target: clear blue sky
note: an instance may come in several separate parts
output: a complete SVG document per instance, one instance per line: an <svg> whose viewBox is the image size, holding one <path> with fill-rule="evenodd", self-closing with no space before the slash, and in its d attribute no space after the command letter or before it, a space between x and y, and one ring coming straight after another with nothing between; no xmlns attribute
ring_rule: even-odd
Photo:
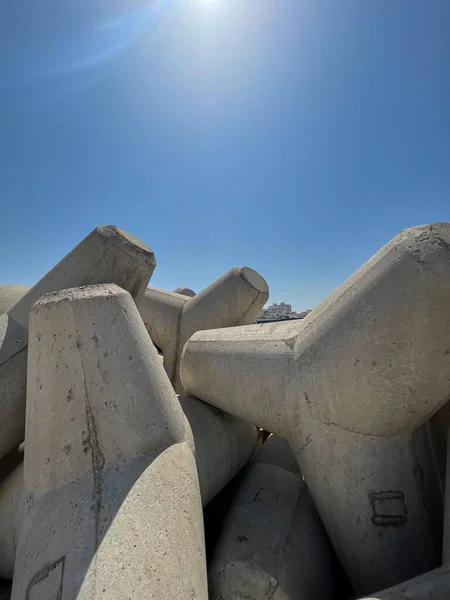
<svg viewBox="0 0 450 600"><path fill-rule="evenodd" d="M313 307L403 227L450 219L450 1L440 0L155 0L151 2L87 0L2 0L0 7L0 197L1 201L0 282L32 284L96 225L114 223L144 240L155 251L158 264L151 284L168 289L184 284L198 290L234 265L248 265L259 271L269 282L272 301L290 301L296 310Z"/></svg>

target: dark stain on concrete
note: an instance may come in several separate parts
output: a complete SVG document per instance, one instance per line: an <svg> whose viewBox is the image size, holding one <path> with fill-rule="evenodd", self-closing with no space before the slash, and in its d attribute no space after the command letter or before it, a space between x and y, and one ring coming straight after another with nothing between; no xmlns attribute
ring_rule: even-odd
<svg viewBox="0 0 450 600"><path fill-rule="evenodd" d="M372 510L372 522L376 525L384 527L389 526L402 526L407 522L408 516L408 512L405 503L405 496L402 491L388 490L383 491L371 491L368 495Z"/></svg>
<svg viewBox="0 0 450 600"><path fill-rule="evenodd" d="M61 564L61 574L56 596L55 596L54 600L61 600L62 598L63 585L65 564L65 556L63 556L52 563L45 566L36 573L32 578L27 587L25 596L25 600L30 600L31 592L34 586L35 586L42 582Z"/></svg>

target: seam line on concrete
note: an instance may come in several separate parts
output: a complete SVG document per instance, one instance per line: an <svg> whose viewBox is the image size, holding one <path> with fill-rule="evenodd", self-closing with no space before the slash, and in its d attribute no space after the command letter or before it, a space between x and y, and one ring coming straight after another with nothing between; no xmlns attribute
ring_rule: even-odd
<svg viewBox="0 0 450 600"><path fill-rule="evenodd" d="M104 259L105 255L105 250L104 248L99 259L97 262L90 270L85 276L82 281L78 287L82 287L86 283L84 282L89 281L89 277L90 277L92 272L95 271ZM103 249L105 246L105 244L103 244Z"/></svg>
<svg viewBox="0 0 450 600"><path fill-rule="evenodd" d="M23 347L15 353L14 354L7 357L6 360L1 363L0 362L0 367L7 363L10 360L15 357L23 351L28 349L28 345L26 345Z"/></svg>
<svg viewBox="0 0 450 600"><path fill-rule="evenodd" d="M376 434L370 434L361 432L355 429L345 428L331 421L327 421L316 418L311 415L311 420L320 425L324 425L329 427L333 427L339 430L349 433L353 433L360 436L369 438L373 438L383 440L390 440L411 433L409 430L405 431L399 432L395 434L387 436L383 436Z"/></svg>
<svg viewBox="0 0 450 600"><path fill-rule="evenodd" d="M247 310L239 319L241 321L243 321L247 316L249 312L253 309L255 301L258 299L261 293L257 290L255 290L255 295L253 299L252 297L252 302ZM234 324L230 326L236 326L236 323L234 323ZM242 279L244 279L244 278L241 274Z"/></svg>

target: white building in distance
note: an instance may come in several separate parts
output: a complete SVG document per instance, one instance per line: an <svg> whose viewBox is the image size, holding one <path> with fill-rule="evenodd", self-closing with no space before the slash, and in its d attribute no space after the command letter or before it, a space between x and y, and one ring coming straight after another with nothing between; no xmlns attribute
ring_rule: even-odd
<svg viewBox="0 0 450 600"><path fill-rule="evenodd" d="M285 319L295 319L304 318L311 310L304 311L299 313L292 311L292 305L284 302L278 304L274 303L268 307L261 310L257 317L258 321L270 320Z"/></svg>

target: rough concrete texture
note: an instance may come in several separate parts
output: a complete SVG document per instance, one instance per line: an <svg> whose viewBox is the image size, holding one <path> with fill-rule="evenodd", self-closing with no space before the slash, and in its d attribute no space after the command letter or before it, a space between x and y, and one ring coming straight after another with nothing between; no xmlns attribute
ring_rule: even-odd
<svg viewBox="0 0 450 600"><path fill-rule="evenodd" d="M140 313L154 343L164 353L164 366L177 392L184 393L179 376L179 362L184 344L194 332L205 329L237 326L253 322L257 314L268 299L268 287L266 281L255 271L247 267L235 267L192 298L152 288L147 290L139 306Z"/></svg>
<svg viewBox="0 0 450 600"><path fill-rule="evenodd" d="M202 510L191 432L176 396L146 331L130 294L112 283L56 292L45 296L31 310L24 471L26 504L21 524L14 575L12 599L107 600L207 598Z"/></svg>
<svg viewBox="0 0 450 600"><path fill-rule="evenodd" d="M402 231L304 320L197 332L186 344L181 364L181 378L187 392L220 408L285 437L290 442L329 535L357 593L364 594L408 579L440 565L441 537L439 479L429 439L420 426L445 404L450 394L450 302L450 224L440 223Z"/></svg>
<svg viewBox="0 0 450 600"><path fill-rule="evenodd" d="M445 566L426 573L415 578L385 590L376 593L370 597L366 597L360 600L448 600L450 597L450 566Z"/></svg>
<svg viewBox="0 0 450 600"><path fill-rule="evenodd" d="M7 313L0 316L0 405L0 422L8 424L0 437L0 457L5 455L23 440L25 416L25 399L28 332L28 317L31 306L45 293L64 288L95 283L115 283L130 292L137 303L143 295L156 264L153 252L139 240L112 225L96 228L18 301Z"/></svg>
<svg viewBox="0 0 450 600"><path fill-rule="evenodd" d="M0 577L11 579L13 575L15 557L17 540L22 512L24 499L23 494L23 461L15 469L0 485Z"/></svg>
<svg viewBox="0 0 450 600"><path fill-rule="evenodd" d="M258 456L265 444L257 454L253 466L249 469L240 485L225 522L208 572L210 600L238 599L257 600L302 600L317 599L330 600L335 597L333 582L333 559L323 526L300 475L277 465L292 465L292 460L287 460L290 450L288 443L275 438L258 460Z"/></svg>
<svg viewBox="0 0 450 600"><path fill-rule="evenodd" d="M190 297L193 297L197 294L192 289L185 287L179 287L175 289L174 288L173 292L176 293Z"/></svg>
<svg viewBox="0 0 450 600"><path fill-rule="evenodd" d="M27 293L30 288L26 286L11 284L0 285L0 315L7 312Z"/></svg>
<svg viewBox="0 0 450 600"><path fill-rule="evenodd" d="M255 426L194 398L188 396L180 397L181 406L192 430L195 447L195 454L203 506L207 505L212 498L221 490L252 457L255 451L257 431Z"/></svg>

